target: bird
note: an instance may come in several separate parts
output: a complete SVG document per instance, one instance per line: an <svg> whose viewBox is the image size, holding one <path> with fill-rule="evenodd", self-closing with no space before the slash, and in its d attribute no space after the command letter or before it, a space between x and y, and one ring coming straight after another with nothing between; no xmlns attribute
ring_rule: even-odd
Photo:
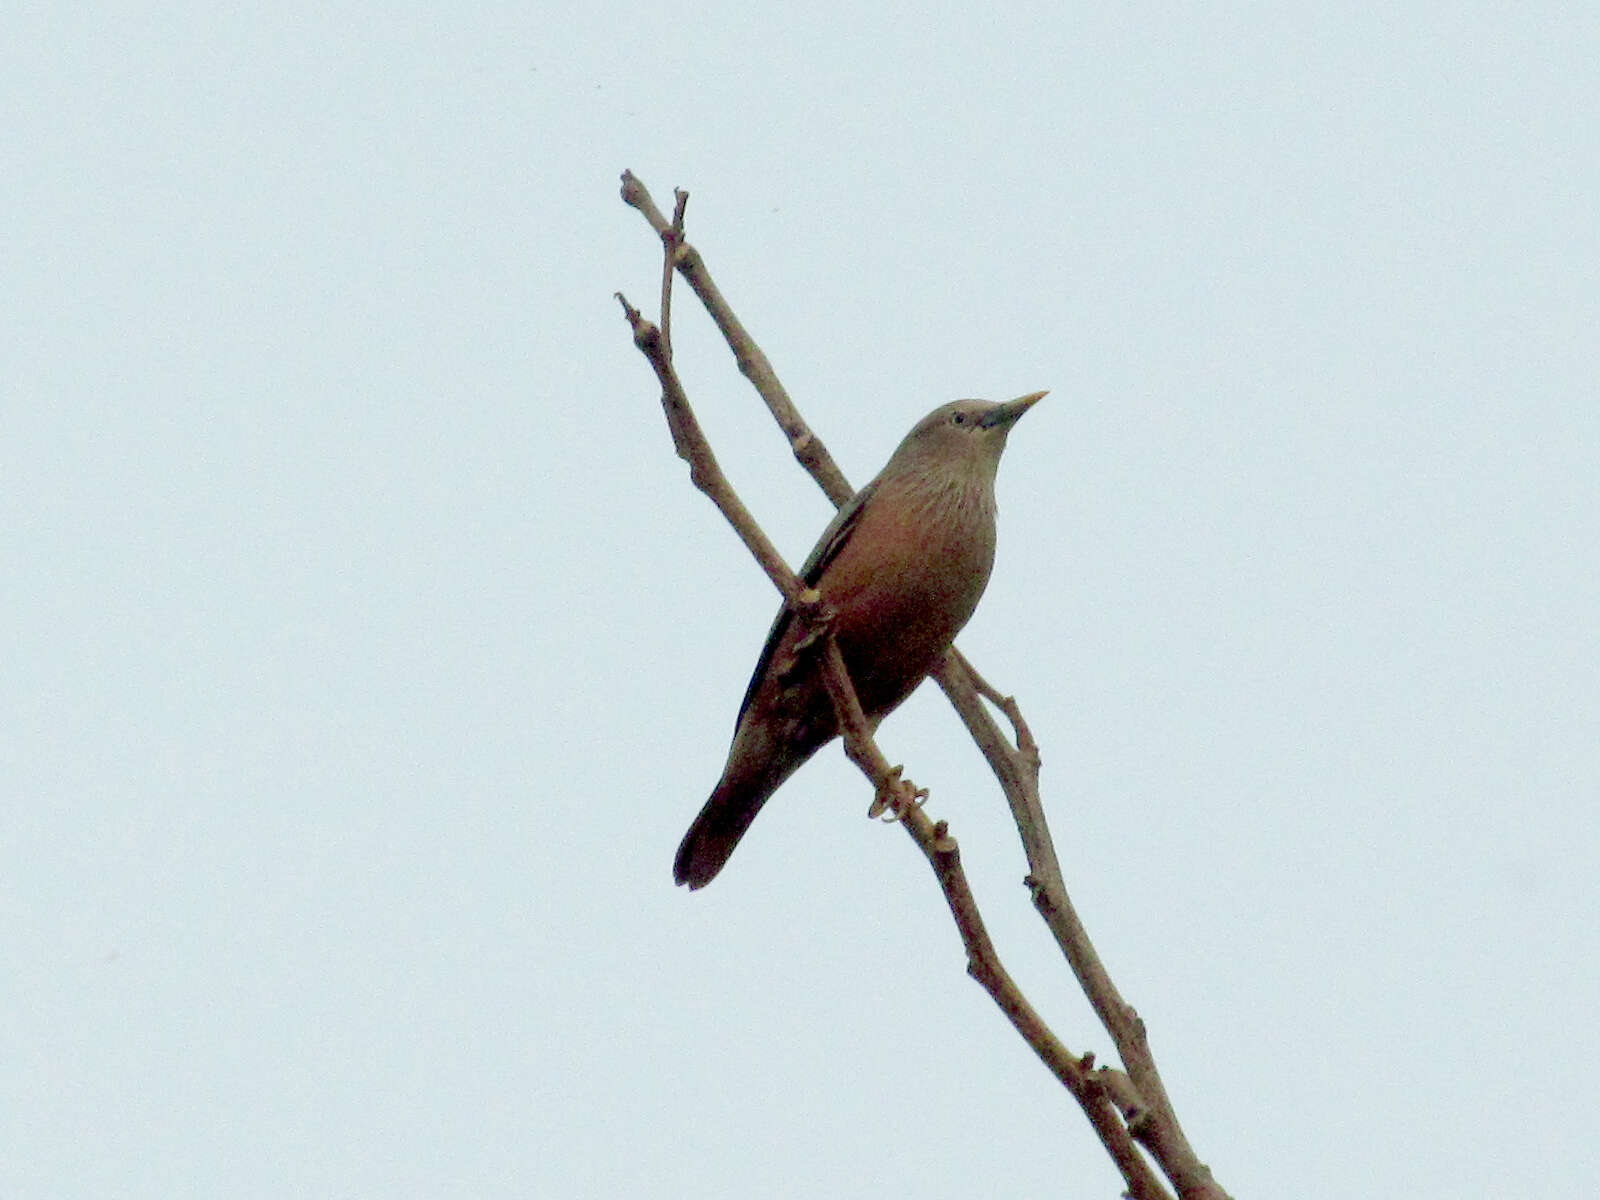
<svg viewBox="0 0 1600 1200"><path fill-rule="evenodd" d="M996 537L995 477L1012 426L1047 392L1039 391L1002 403L968 399L947 403L922 418L899 444L880 473L835 514L798 573L803 585L816 589L834 613L833 632L865 716L874 730L936 666L976 608L992 571ZM695 891L714 880L769 797L809 758L838 734L837 718L820 671L821 646L785 605L775 618L741 704L729 753L720 779L681 842L674 863L674 881Z"/></svg>

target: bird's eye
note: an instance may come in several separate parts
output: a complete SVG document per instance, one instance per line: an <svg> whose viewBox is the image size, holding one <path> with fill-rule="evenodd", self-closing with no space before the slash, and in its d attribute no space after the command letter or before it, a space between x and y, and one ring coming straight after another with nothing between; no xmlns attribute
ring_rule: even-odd
<svg viewBox="0 0 1600 1200"><path fill-rule="evenodd" d="M951 418L952 423L959 426L964 425L968 422L968 415L963 411L956 411Z"/></svg>

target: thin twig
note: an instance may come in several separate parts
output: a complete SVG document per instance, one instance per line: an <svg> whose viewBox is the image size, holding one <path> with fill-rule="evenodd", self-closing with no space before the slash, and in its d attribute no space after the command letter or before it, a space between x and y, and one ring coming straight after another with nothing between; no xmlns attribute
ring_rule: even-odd
<svg viewBox="0 0 1600 1200"><path fill-rule="evenodd" d="M671 259L674 267L682 274L717 325L735 357L739 370L749 379L789 441L793 455L817 481L836 508L848 502L854 492L823 443L816 437L799 413L762 350L751 337L712 280L698 251L680 236ZM622 174L622 199L641 213L658 235L665 239L672 228L642 183L628 170Z"/></svg>
<svg viewBox="0 0 1600 1200"><path fill-rule="evenodd" d="M808 613L820 605L820 593L803 587L728 482L695 417L672 364L666 355L659 327L648 321L618 292L617 297L632 328L635 343L654 368L662 388L662 403L677 454L689 464L691 482L710 498L727 519L792 609L799 613Z"/></svg>
<svg viewBox="0 0 1600 1200"><path fill-rule="evenodd" d="M675 205L672 223L661 233L664 249L660 290L660 333L663 356L669 363L672 359L671 320L672 277L677 252L683 241L684 221L689 194L681 189L675 189Z"/></svg>

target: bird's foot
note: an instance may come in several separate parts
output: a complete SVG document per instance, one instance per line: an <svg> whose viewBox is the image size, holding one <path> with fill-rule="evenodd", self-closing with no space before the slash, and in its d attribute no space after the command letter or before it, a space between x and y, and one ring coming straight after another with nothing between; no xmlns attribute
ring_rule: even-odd
<svg viewBox="0 0 1600 1200"><path fill-rule="evenodd" d="M929 793L927 789L917 787L911 781L902 779L903 764L891 768L889 775L879 788L869 808L868 817L875 819L880 818L889 823L901 820L910 808L920 808L927 800Z"/></svg>

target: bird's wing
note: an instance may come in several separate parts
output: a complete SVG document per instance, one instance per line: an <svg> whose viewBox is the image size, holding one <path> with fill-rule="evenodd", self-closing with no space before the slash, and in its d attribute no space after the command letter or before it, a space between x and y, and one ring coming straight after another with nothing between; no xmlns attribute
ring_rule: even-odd
<svg viewBox="0 0 1600 1200"><path fill-rule="evenodd" d="M875 479L854 495L846 505L838 510L799 570L799 579L807 586L814 587L829 564L847 542L856 525L868 499L877 486ZM770 664L776 649L794 615L785 603L780 609L773 623L739 709L735 724L735 731Z"/></svg>

